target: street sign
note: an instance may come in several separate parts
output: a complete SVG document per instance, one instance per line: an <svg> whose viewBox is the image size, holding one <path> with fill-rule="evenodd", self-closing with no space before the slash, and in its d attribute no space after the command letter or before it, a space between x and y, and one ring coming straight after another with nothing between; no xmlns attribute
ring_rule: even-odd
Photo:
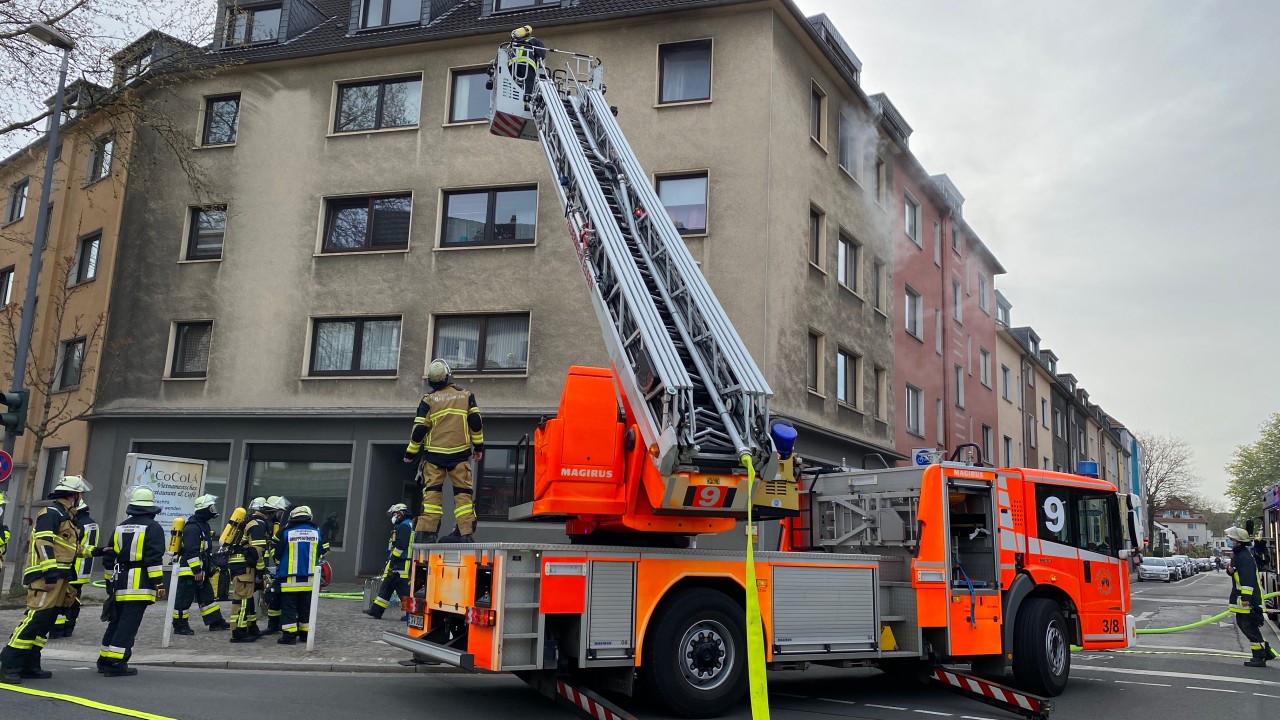
<svg viewBox="0 0 1280 720"><path fill-rule="evenodd" d="M942 457L942 453L932 448L912 448L913 463L918 466L924 466L941 462Z"/></svg>
<svg viewBox="0 0 1280 720"><path fill-rule="evenodd" d="M12 474L13 464L11 455L7 452L0 450L0 482L4 482Z"/></svg>

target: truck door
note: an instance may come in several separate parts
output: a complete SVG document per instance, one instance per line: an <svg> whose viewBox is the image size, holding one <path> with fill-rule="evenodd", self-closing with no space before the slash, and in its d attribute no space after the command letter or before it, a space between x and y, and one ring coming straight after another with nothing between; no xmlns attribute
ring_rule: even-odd
<svg viewBox="0 0 1280 720"><path fill-rule="evenodd" d="M1071 493L1075 515L1073 527L1081 565L1081 624L1086 646L1096 646L1100 643L1125 643L1125 617L1127 613L1127 566L1119 556L1123 534L1120 524L1119 503L1116 494L1103 491L1073 489Z"/></svg>

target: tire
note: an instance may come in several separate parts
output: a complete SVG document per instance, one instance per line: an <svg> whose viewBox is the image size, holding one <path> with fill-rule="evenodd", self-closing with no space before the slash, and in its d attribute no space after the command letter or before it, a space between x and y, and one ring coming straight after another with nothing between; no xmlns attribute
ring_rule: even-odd
<svg viewBox="0 0 1280 720"><path fill-rule="evenodd" d="M721 592L705 588L690 588L665 599L651 622L639 678L659 703L676 715L688 718L704 718L720 716L746 696L748 685L745 615L742 606Z"/></svg>
<svg viewBox="0 0 1280 720"><path fill-rule="evenodd" d="M1065 617L1057 602L1044 598L1031 598L1019 609L1015 624L1012 662L1017 686L1029 692L1050 697L1060 695L1067 685L1070 669L1070 631Z"/></svg>
<svg viewBox="0 0 1280 720"><path fill-rule="evenodd" d="M1164 581L1167 584L1171 582L1171 576L1167 576Z"/></svg>

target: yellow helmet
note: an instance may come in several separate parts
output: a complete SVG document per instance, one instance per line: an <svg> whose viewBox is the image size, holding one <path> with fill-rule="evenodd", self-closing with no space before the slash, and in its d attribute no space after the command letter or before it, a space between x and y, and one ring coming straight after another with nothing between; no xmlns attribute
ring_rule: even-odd
<svg viewBox="0 0 1280 720"><path fill-rule="evenodd" d="M390 515L397 513L408 513L409 509L404 503L395 503L387 510L387 514Z"/></svg>
<svg viewBox="0 0 1280 720"><path fill-rule="evenodd" d="M451 379L451 369L448 363L444 359L438 358L432 361L428 368L427 378L429 383L434 387L439 388L449 383Z"/></svg>
<svg viewBox="0 0 1280 720"><path fill-rule="evenodd" d="M157 508L154 493L150 487L144 486L138 486L133 489L130 495L129 505L141 508Z"/></svg>
<svg viewBox="0 0 1280 720"><path fill-rule="evenodd" d="M525 25L514 29L511 33L511 38L514 40L522 40L530 37L533 33L533 28L529 25Z"/></svg>
<svg viewBox="0 0 1280 720"><path fill-rule="evenodd" d="M1241 543L1248 543L1250 540L1249 534L1243 529L1238 527L1229 527L1224 533L1225 536L1231 540Z"/></svg>
<svg viewBox="0 0 1280 720"><path fill-rule="evenodd" d="M304 519L308 521L312 519L312 513L310 507L305 505L300 505L292 510L289 514L289 520Z"/></svg>
<svg viewBox="0 0 1280 720"><path fill-rule="evenodd" d="M92 490L92 486L81 476L78 475L64 476L55 486L51 494L52 497L60 497L68 495L86 493Z"/></svg>
<svg viewBox="0 0 1280 720"><path fill-rule="evenodd" d="M217 496L210 494L205 494L195 499L193 505L193 509L197 511L206 508L211 508L217 503Z"/></svg>

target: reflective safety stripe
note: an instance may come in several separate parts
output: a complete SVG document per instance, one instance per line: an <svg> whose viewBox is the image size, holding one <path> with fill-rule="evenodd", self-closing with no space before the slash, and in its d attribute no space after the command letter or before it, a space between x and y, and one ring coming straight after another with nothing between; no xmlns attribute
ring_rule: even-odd
<svg viewBox="0 0 1280 720"><path fill-rule="evenodd" d="M455 517L461 517L465 515L473 513L473 504L468 503L457 507L454 510Z"/></svg>
<svg viewBox="0 0 1280 720"><path fill-rule="evenodd" d="M471 445L469 443L464 445L445 447L430 445L426 446L427 451L442 454L449 454L464 451L470 449Z"/></svg>
<svg viewBox="0 0 1280 720"><path fill-rule="evenodd" d="M123 660L126 650L127 649L113 646L103 646L100 650L99 657L116 660Z"/></svg>
<svg viewBox="0 0 1280 720"><path fill-rule="evenodd" d="M418 425L424 424L426 419L422 416L418 416L413 419L413 424Z"/></svg>
<svg viewBox="0 0 1280 720"><path fill-rule="evenodd" d="M414 442L410 442L407 447L405 451L409 454L415 454L421 451L422 445L421 443Z"/></svg>
<svg viewBox="0 0 1280 720"><path fill-rule="evenodd" d="M185 611L181 611L175 610L173 613L173 619L187 619L189 614Z"/></svg>
<svg viewBox="0 0 1280 720"><path fill-rule="evenodd" d="M443 509L441 505L423 503L423 514L443 514Z"/></svg>
<svg viewBox="0 0 1280 720"><path fill-rule="evenodd" d="M373 604L381 608L386 609L388 606L388 601L380 597L376 597L373 601Z"/></svg>
<svg viewBox="0 0 1280 720"><path fill-rule="evenodd" d="M216 613L220 612L220 607L215 601L215 603L202 607L201 612L202 616L207 616Z"/></svg>

